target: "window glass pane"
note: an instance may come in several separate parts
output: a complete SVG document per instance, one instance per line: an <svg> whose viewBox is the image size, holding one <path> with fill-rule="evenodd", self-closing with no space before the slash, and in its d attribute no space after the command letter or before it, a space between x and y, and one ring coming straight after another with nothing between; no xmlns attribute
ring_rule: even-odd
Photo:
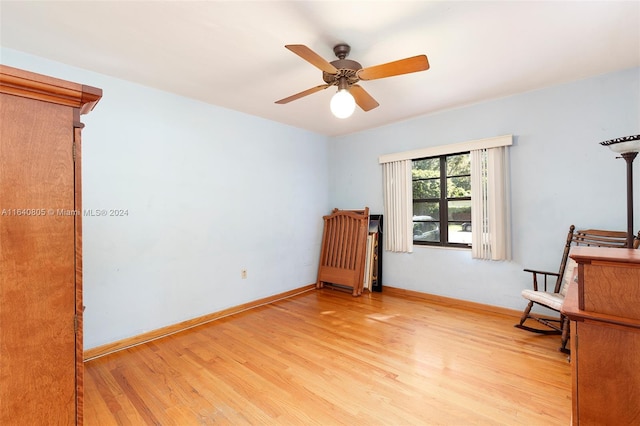
<svg viewBox="0 0 640 426"><path fill-rule="evenodd" d="M426 159L416 160L412 161L412 175L414 179L421 178L439 178L440 174L440 161L438 157Z"/></svg>
<svg viewBox="0 0 640 426"><path fill-rule="evenodd" d="M466 176L460 177L447 178L447 197L450 198L471 197L471 180L470 176Z"/></svg>
<svg viewBox="0 0 640 426"><path fill-rule="evenodd" d="M419 199L440 198L440 162L439 158L431 158L429 159L415 160L412 164L413 194L413 199Z"/></svg>
<svg viewBox="0 0 640 426"><path fill-rule="evenodd" d="M432 221L424 220L422 219L429 218L429 216L414 216L413 229L413 237L414 241L424 241L439 242L440 238L439 225L437 221Z"/></svg>
<svg viewBox="0 0 640 426"><path fill-rule="evenodd" d="M427 199L440 198L440 179L429 179L427 180L423 180L413 181L413 199Z"/></svg>
<svg viewBox="0 0 640 426"><path fill-rule="evenodd" d="M454 201L448 201L448 242L452 243L471 244L471 200L456 200Z"/></svg>
<svg viewBox="0 0 640 426"><path fill-rule="evenodd" d="M472 239L470 230L470 222L468 223L449 223L448 230L448 243L472 244ZM463 230L465 229L469 229L468 231ZM466 227L469 226L469 228Z"/></svg>
<svg viewBox="0 0 640 426"><path fill-rule="evenodd" d="M440 213L439 202L419 202L413 201L413 212L414 220L418 220L439 221ZM419 220L414 218L419 216L425 216Z"/></svg>
<svg viewBox="0 0 640 426"><path fill-rule="evenodd" d="M456 155L447 156L446 160L447 166L447 176L470 175L470 157L468 153Z"/></svg>
<svg viewBox="0 0 640 426"><path fill-rule="evenodd" d="M471 200L451 200L447 202L448 208L448 221L465 222L471 222Z"/></svg>
<svg viewBox="0 0 640 426"><path fill-rule="evenodd" d="M439 202L413 202L413 208L414 212L413 219L413 237L414 241L424 241L439 242L440 240L439 223L440 212L439 207Z"/></svg>

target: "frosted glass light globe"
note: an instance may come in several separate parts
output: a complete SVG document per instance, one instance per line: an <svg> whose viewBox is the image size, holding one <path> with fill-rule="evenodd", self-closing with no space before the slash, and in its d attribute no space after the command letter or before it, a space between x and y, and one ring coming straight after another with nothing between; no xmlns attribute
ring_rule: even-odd
<svg viewBox="0 0 640 426"><path fill-rule="evenodd" d="M333 114L338 118L344 119L349 117L353 114L356 105L355 100L348 90L342 89L337 92L332 98L330 104L330 108Z"/></svg>

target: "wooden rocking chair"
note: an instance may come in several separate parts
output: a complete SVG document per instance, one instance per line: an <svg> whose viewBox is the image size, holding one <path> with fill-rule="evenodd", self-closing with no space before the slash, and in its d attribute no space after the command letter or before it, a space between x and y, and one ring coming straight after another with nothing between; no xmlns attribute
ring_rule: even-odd
<svg viewBox="0 0 640 426"><path fill-rule="evenodd" d="M522 291L522 296L529 301L522 315L519 323L515 327L537 333L561 335L561 343L560 352L570 353L566 347L569 337L569 319L560 313L568 285L572 280L576 279L577 270L575 261L569 257L571 246L588 246L625 248L627 243L627 232L598 230L592 229L575 231L575 226L571 225L567 236L559 271L557 273L528 269L523 271L532 273L533 289L526 289ZM559 313L559 318L555 318L530 312L535 304L548 308ZM529 319L535 320L546 327L540 328L528 326L524 324ZM634 242L634 247L637 248L640 242L640 231ZM542 286L539 282L540 276L542 280Z"/></svg>

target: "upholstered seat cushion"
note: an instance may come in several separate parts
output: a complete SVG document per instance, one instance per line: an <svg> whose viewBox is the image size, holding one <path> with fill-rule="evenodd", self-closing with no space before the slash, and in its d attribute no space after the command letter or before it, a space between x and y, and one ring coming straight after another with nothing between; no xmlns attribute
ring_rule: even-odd
<svg viewBox="0 0 640 426"><path fill-rule="evenodd" d="M578 267L577 263L574 259L569 257L566 266L561 287L560 293L563 297L566 295L569 285L571 281L577 282L577 277Z"/></svg>
<svg viewBox="0 0 640 426"><path fill-rule="evenodd" d="M564 295L559 293L555 293L525 289L521 293L525 299L530 300L558 311L561 309L564 299Z"/></svg>
<svg viewBox="0 0 640 426"><path fill-rule="evenodd" d="M559 294L555 293L542 291L535 291L530 289L526 289L521 292L523 298L540 304L555 310L560 311L570 282L573 281L577 281L577 263L572 258L568 258Z"/></svg>

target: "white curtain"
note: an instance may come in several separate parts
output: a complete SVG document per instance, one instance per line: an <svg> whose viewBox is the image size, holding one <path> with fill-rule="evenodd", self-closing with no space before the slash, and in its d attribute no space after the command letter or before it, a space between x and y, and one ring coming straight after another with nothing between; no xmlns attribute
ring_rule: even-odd
<svg viewBox="0 0 640 426"><path fill-rule="evenodd" d="M384 244L385 250L396 252L405 252L409 253L413 251L413 234L412 215L413 211L412 194L412 160L402 160L382 164L383 168L384 192L385 237Z"/></svg>
<svg viewBox="0 0 640 426"><path fill-rule="evenodd" d="M510 209L510 197L508 157L507 146L475 150L470 151L472 195L472 257L477 259L496 260L511 260Z"/></svg>

